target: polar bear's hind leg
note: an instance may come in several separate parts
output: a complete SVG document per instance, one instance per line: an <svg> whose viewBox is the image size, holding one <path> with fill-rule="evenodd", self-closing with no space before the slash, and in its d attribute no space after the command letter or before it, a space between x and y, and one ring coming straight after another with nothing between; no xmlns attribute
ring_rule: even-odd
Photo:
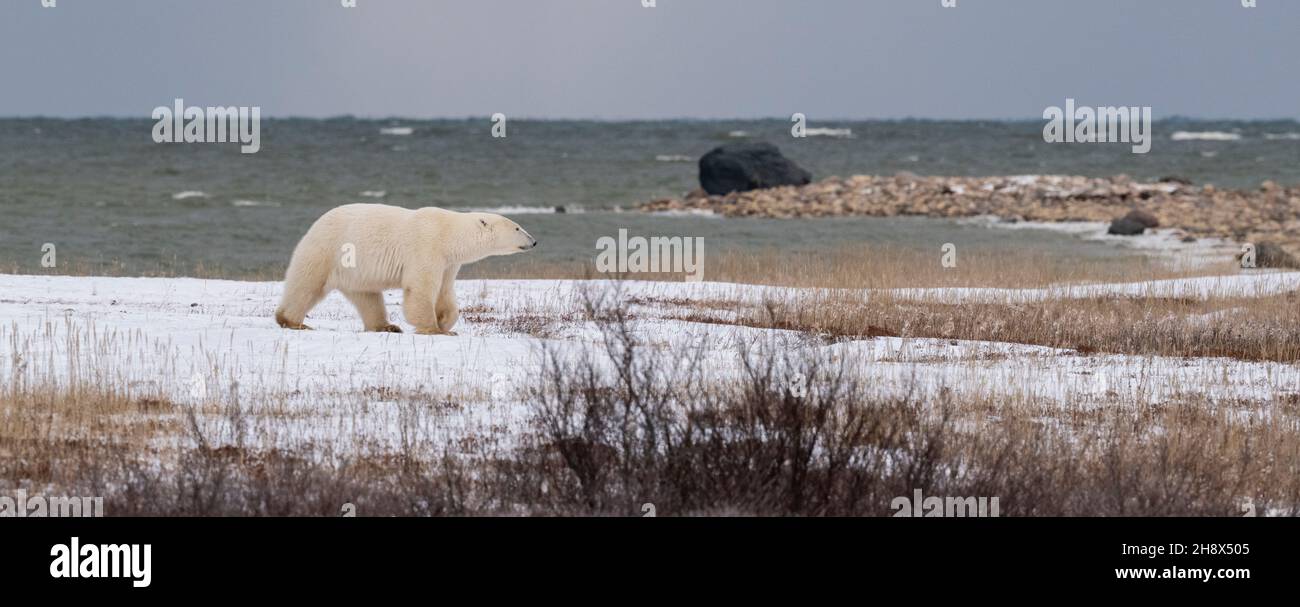
<svg viewBox="0 0 1300 607"><path fill-rule="evenodd" d="M308 330L312 328L302 323L307 313L326 296L323 288L317 292L308 294L297 294L292 297L287 296L275 313L275 318L280 327L295 330Z"/></svg>
<svg viewBox="0 0 1300 607"><path fill-rule="evenodd" d="M287 273L281 303L275 314L276 322L283 328L299 330L311 329L303 323L308 312L316 306L328 293L326 286L326 272L324 268L314 267L309 264L295 264L294 259Z"/></svg>

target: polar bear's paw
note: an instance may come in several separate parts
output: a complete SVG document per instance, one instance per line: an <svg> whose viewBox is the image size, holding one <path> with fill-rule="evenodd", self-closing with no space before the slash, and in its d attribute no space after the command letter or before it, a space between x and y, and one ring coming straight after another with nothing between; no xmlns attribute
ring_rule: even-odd
<svg viewBox="0 0 1300 607"><path fill-rule="evenodd" d="M435 327L429 328L417 328L415 333L421 335L438 335L455 336L457 333L442 330L441 328Z"/></svg>
<svg viewBox="0 0 1300 607"><path fill-rule="evenodd" d="M403 331L398 325L388 324L374 329L375 332L390 333L403 333Z"/></svg>
<svg viewBox="0 0 1300 607"><path fill-rule="evenodd" d="M293 330L310 330L312 328L300 322L293 322L286 318L281 312L277 312L275 318L280 327Z"/></svg>

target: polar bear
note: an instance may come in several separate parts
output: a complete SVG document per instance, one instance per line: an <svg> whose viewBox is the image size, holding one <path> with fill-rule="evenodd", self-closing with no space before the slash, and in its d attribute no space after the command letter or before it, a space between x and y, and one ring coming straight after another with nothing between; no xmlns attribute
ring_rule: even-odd
<svg viewBox="0 0 1300 607"><path fill-rule="evenodd" d="M514 222L497 214L457 212L431 207L414 210L381 204L349 204L332 209L319 218L296 246L286 273L283 297L274 317L280 326L289 329L309 329L303 322L307 313L334 289L340 290L359 312L366 331L402 332L397 326L390 324L383 299L384 289L403 288L403 316L422 334L450 335L460 313L455 301L454 282L461 266L491 256L514 254L535 248L538 241Z"/></svg>

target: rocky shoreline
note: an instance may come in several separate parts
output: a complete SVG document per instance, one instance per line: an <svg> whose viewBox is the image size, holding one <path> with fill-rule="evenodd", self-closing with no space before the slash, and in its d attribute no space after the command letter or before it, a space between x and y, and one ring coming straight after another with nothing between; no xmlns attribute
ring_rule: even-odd
<svg viewBox="0 0 1300 607"><path fill-rule="evenodd" d="M638 210L649 212L706 211L729 217L795 218L841 216L919 216L953 218L993 215L1008 221L1105 221L1118 223L1135 211L1162 227L1180 229L1186 239L1216 237L1247 243L1300 258L1300 187L1285 188L1267 180L1256 190L1223 190L1210 185L1198 186L1174 177L1151 183L1136 182L1124 175L1108 178L1050 175L980 177L937 177L902 173L892 176L856 175L848 178L830 177L807 185L778 187L710 196L701 188L681 198L658 199L640 204Z"/></svg>

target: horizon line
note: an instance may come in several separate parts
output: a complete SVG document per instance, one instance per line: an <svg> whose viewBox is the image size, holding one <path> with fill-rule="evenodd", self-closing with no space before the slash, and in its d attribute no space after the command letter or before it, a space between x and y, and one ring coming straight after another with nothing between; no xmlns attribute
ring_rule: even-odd
<svg viewBox="0 0 1300 607"><path fill-rule="evenodd" d="M768 121L791 122L791 118L783 116L727 117L673 117L651 118L615 117L552 117L521 116L507 118L511 121L542 122L585 122L608 123L665 122L763 122ZM262 114L261 119L276 120L329 121L334 120L379 121L491 121L492 115L436 116L421 117L396 115L382 116L361 116L353 114L341 114L325 116L296 115L270 116ZM1040 122L1045 119L1039 117L934 118L913 116L885 118L881 117L863 118L840 117L818 118L808 116L808 121L824 124L834 122L993 122L1004 123L1027 122ZM156 122L153 117L106 114L80 115L65 116L38 114L16 114L12 115L0 115L0 120L138 120ZM1152 121L1239 122L1300 122L1300 117L1267 117L1241 118L1194 116L1174 114L1166 117L1155 117Z"/></svg>

